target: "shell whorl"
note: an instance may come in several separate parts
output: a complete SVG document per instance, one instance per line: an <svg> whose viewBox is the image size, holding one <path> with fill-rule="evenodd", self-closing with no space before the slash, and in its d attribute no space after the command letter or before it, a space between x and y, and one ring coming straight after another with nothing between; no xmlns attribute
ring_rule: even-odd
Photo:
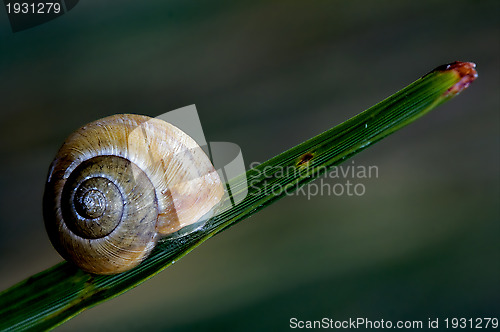
<svg viewBox="0 0 500 332"><path fill-rule="evenodd" d="M217 173L201 148L186 134L171 124L144 116L130 114L113 116L92 122L73 133L63 144L51 166L44 196L44 219L49 236L54 246L62 256L89 272L101 274L110 274L125 271L140 263L151 252L159 236L170 234L196 222L219 202L223 194L223 188Z"/></svg>

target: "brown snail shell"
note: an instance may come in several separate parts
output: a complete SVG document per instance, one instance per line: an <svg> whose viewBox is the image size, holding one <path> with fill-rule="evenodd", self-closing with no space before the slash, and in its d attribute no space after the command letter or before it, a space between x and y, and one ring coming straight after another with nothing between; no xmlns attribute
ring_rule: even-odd
<svg viewBox="0 0 500 332"><path fill-rule="evenodd" d="M101 119L86 125L69 136L60 149L51 165L45 190L43 207L46 229L55 248L63 257L88 272L99 274L111 274L123 272L136 266L152 251L159 237L174 233L196 222L219 202L224 192L219 176L206 155L193 139L176 127L164 121L140 115L120 114Z"/></svg>

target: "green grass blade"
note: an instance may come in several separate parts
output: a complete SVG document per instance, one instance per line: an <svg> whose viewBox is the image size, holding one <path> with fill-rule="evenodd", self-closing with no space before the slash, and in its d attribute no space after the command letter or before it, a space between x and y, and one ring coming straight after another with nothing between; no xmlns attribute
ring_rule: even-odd
<svg viewBox="0 0 500 332"><path fill-rule="evenodd" d="M338 164L383 138L420 117L465 89L477 77L473 64L460 62L439 67L393 95L353 118L273 158L233 180L233 194L249 190L244 200L234 207L227 198L222 204L221 212L209 220L204 227L180 239L161 241L150 256L136 268L127 272L110 276L98 276L85 273L67 262L63 262L34 276L0 293L0 330L37 330L53 328L88 308L114 297L138 285L163 270L211 237L267 206L321 175L330 167Z"/></svg>

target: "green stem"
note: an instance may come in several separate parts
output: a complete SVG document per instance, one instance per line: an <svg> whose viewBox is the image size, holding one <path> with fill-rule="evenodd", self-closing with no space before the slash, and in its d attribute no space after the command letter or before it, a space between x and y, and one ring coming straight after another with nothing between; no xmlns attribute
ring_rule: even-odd
<svg viewBox="0 0 500 332"><path fill-rule="evenodd" d="M204 227L179 239L161 241L150 256L135 269L117 275L105 276L91 275L80 270L69 263L63 262L32 277L0 293L0 330L36 330L53 328L88 308L119 295L147 280L175 262L209 238L278 200L321 175L329 168L342 162L376 142L420 117L465 89L477 76L472 63L457 62L438 68L381 102L362 113L343 123L275 157L232 180L232 195L248 191L245 198L235 206L226 198L219 213L208 221Z"/></svg>

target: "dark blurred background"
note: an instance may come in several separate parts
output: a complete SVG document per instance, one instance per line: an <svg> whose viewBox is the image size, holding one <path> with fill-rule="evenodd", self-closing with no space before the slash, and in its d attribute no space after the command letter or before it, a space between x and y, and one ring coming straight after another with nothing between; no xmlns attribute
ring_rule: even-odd
<svg viewBox="0 0 500 332"><path fill-rule="evenodd" d="M354 157L355 165L378 166L379 178L355 180L367 188L364 196L289 196L202 245L173 266L129 292L85 312L61 326L59 330L118 330L225 331L288 330L290 317L306 320L366 317L373 320L424 320L440 317L498 317L500 310L500 225L499 136L500 38L499 1L172 1L159 0L114 2L82 0L74 9L51 22L13 34L4 9L0 10L0 223L0 290L61 261L45 233L41 212L42 193L49 164L66 136L83 124L114 113L139 113L153 116L196 103L208 141L232 141L242 148L246 165L265 160L345 120L400 89L440 64L457 60L477 62L478 80L463 94L413 124Z"/></svg>

